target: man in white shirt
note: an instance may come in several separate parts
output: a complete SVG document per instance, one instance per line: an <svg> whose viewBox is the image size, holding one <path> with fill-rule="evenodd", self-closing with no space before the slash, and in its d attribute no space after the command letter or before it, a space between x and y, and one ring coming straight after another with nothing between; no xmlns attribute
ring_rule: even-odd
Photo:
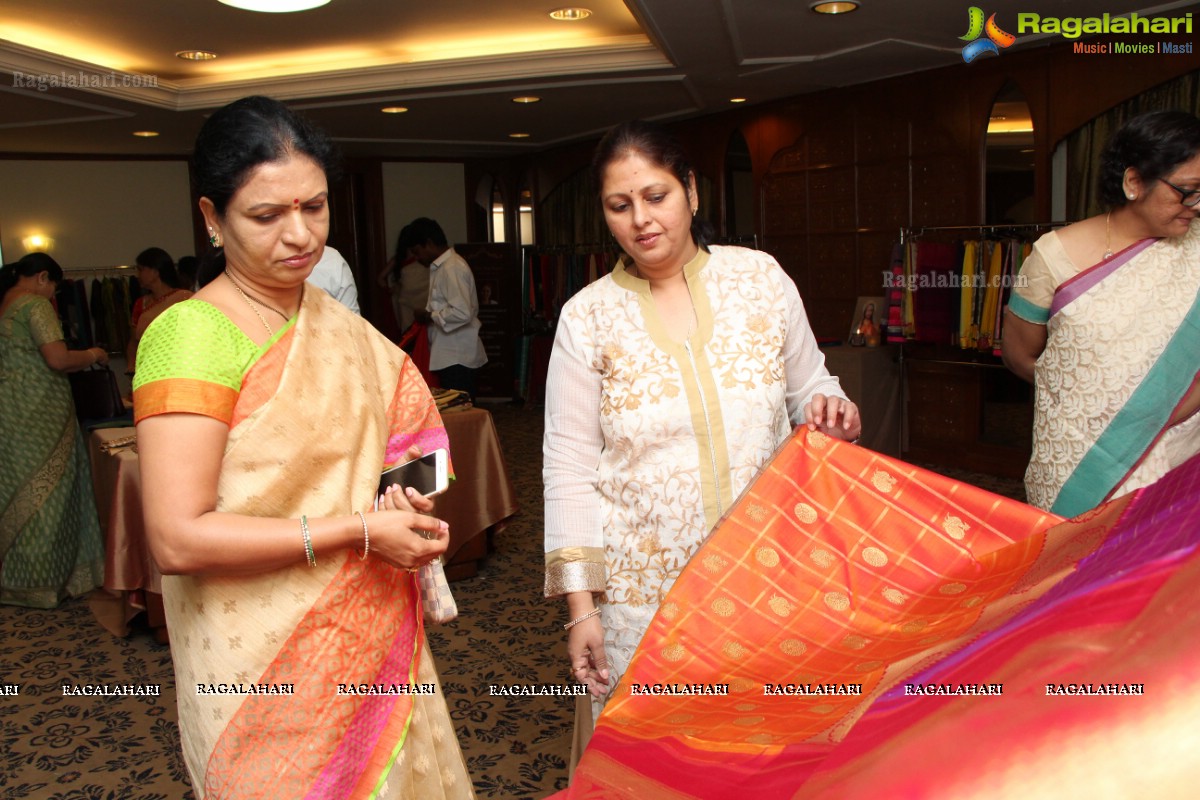
<svg viewBox="0 0 1200 800"><path fill-rule="evenodd" d="M430 371L436 375L442 387L464 391L474 399L476 392L476 371L487 362L484 346L479 336L480 322L478 317L479 301L473 274L467 262L448 245L444 232L437 222L428 218L419 218L407 225L401 235L409 255L429 268L429 295L426 309L415 311L416 321L428 324L430 347Z"/></svg>
<svg viewBox="0 0 1200 800"><path fill-rule="evenodd" d="M355 280L349 264L337 250L326 244L321 258L314 267L307 281L324 290L356 314L361 314Z"/></svg>

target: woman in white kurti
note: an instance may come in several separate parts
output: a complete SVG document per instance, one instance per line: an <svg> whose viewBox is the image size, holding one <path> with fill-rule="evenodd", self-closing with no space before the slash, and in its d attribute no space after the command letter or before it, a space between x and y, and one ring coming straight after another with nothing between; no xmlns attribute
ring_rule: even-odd
<svg viewBox="0 0 1200 800"><path fill-rule="evenodd" d="M624 670L658 606L704 538L795 425L803 423L842 439L855 439L860 431L858 412L826 370L795 285L774 259L764 253L735 247L705 247L707 225L694 221L697 199L694 176L677 144L655 126L635 121L615 128L601 143L594 164L607 224L628 257L610 274L584 289L563 306L548 375L544 453L547 596L565 596L569 605L568 649L573 677L590 685L595 711Z"/></svg>

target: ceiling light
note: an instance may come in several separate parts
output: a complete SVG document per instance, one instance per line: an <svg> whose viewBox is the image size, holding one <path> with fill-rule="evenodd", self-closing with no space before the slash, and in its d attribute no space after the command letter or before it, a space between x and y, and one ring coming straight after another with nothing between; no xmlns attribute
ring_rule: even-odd
<svg viewBox="0 0 1200 800"><path fill-rule="evenodd" d="M835 15L847 13L857 10L859 3L855 0L846 0L835 2L819 2L815 3L810 6L811 10L820 14Z"/></svg>
<svg viewBox="0 0 1200 800"><path fill-rule="evenodd" d="M218 0L223 4L244 10L271 13L287 13L308 10L329 4L330 0Z"/></svg>
<svg viewBox="0 0 1200 800"><path fill-rule="evenodd" d="M746 102L746 98L742 97L734 97L730 98L730 102L735 104L742 103Z"/></svg>
<svg viewBox="0 0 1200 800"><path fill-rule="evenodd" d="M519 96L511 98L512 103L525 104L530 104L540 102L541 98L537 96Z"/></svg>
<svg viewBox="0 0 1200 800"><path fill-rule="evenodd" d="M577 21L585 19L592 15L592 11L584 8L566 7L553 10L548 15L553 19L561 21Z"/></svg>
<svg viewBox="0 0 1200 800"><path fill-rule="evenodd" d="M389 106L381 108L381 113L392 114L399 114L406 113L409 109L403 106Z"/></svg>
<svg viewBox="0 0 1200 800"><path fill-rule="evenodd" d="M155 131L145 130L140 131L135 131L131 134L137 137L147 138L151 138L159 136L159 132Z"/></svg>
<svg viewBox="0 0 1200 800"><path fill-rule="evenodd" d="M191 50L182 50L175 53L176 57L184 60L197 61L206 61L215 59L218 57L216 53L203 50L193 49Z"/></svg>
<svg viewBox="0 0 1200 800"><path fill-rule="evenodd" d="M509 138L519 139L528 138L531 136L529 133L519 132L509 133Z"/></svg>

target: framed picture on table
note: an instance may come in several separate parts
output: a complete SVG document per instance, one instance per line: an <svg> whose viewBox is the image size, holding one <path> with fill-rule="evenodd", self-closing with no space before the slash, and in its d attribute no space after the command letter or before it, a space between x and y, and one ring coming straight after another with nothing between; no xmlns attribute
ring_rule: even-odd
<svg viewBox="0 0 1200 800"><path fill-rule="evenodd" d="M857 300L854 313L851 322L847 341L854 346L878 346L883 339L884 333L884 297L859 296Z"/></svg>

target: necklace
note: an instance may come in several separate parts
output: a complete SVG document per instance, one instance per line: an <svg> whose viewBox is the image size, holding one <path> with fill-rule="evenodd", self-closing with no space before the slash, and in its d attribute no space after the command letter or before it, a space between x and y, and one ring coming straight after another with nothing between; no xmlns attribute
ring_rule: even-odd
<svg viewBox="0 0 1200 800"><path fill-rule="evenodd" d="M1105 251L1103 255L1103 260L1107 261L1113 257L1113 253L1111 247L1110 231L1111 215L1112 213L1110 209L1106 216L1106 234Z"/></svg>
<svg viewBox="0 0 1200 800"><path fill-rule="evenodd" d="M259 311L255 304L257 303L265 308L278 314L285 319L289 319L288 315L255 297L252 298L239 284L232 276L227 269L224 273L234 287L259 319L268 332L269 336L274 336L273 330Z"/></svg>

